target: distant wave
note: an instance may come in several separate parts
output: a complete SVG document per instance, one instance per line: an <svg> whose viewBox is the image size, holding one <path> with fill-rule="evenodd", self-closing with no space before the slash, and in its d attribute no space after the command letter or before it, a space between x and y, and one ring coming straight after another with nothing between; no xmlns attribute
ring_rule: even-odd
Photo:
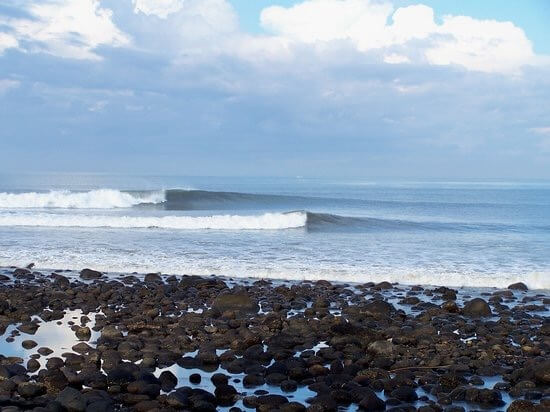
<svg viewBox="0 0 550 412"><path fill-rule="evenodd" d="M55 208L78 209L104 209L127 208L142 204L158 204L165 201L165 197L164 192L141 192L132 193L109 189L101 189L84 192L58 191L52 191L43 193L37 192L15 193L0 193L0 208Z"/></svg>
<svg viewBox="0 0 550 412"><path fill-rule="evenodd" d="M226 215L201 216L197 217L185 216L144 217L126 216L96 216L38 213L39 214L8 214L0 215L0 226L62 227L111 228L153 228L187 230L215 229L220 230L275 230L297 228L306 226L307 220L306 212L291 212L289 213L270 213L254 216Z"/></svg>

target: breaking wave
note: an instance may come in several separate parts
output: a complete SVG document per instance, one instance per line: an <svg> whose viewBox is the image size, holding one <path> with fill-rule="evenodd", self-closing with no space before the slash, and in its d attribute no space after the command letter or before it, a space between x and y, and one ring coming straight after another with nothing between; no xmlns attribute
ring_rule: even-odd
<svg viewBox="0 0 550 412"><path fill-rule="evenodd" d="M218 230L275 230L297 228L306 226L307 220L307 214L302 212L291 212L289 213L270 213L254 216L228 215L198 216L200 217L188 216L140 217L136 216L93 216L39 213L35 214L8 214L0 215L0 226L62 227L111 228L153 228L187 230L213 229Z"/></svg>
<svg viewBox="0 0 550 412"><path fill-rule="evenodd" d="M52 191L43 193L37 192L15 193L0 193L0 208L55 208L78 209L104 209L127 208L142 204L159 204L165 202L165 195L163 191L157 192L123 192L118 190L106 189L100 189L84 192L60 191Z"/></svg>

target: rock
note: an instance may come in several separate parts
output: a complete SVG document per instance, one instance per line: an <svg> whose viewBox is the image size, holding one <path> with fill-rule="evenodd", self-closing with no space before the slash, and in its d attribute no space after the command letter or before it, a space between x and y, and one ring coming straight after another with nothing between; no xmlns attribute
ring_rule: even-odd
<svg viewBox="0 0 550 412"><path fill-rule="evenodd" d="M259 306L247 293L240 292L234 293L221 295L217 297L214 301L211 308L220 313L223 313L227 311L233 311L241 315L249 313L257 313L259 310Z"/></svg>
<svg viewBox="0 0 550 412"><path fill-rule="evenodd" d="M388 316L394 309L393 305L385 301L381 300L376 300L365 305L365 309L368 314L375 315L381 315Z"/></svg>
<svg viewBox="0 0 550 412"><path fill-rule="evenodd" d="M23 348L28 350L32 349L37 346L37 343L35 341L31 340L24 340L21 345L22 345Z"/></svg>
<svg viewBox="0 0 550 412"><path fill-rule="evenodd" d="M545 385L550 385L550 360L546 360L535 366L534 373L535 378L537 382L542 384Z"/></svg>
<svg viewBox="0 0 550 412"><path fill-rule="evenodd" d="M26 268L18 268L14 270L13 273L14 276L23 276L28 275L32 273L31 270L30 270Z"/></svg>
<svg viewBox="0 0 550 412"><path fill-rule="evenodd" d="M527 291L528 291L528 288L526 284L522 282L518 282L508 286L508 289L512 290Z"/></svg>
<svg viewBox="0 0 550 412"><path fill-rule="evenodd" d="M32 373L37 371L39 370L41 366L39 362L35 359L32 359L31 357L27 363L27 370Z"/></svg>
<svg viewBox="0 0 550 412"><path fill-rule="evenodd" d="M393 353L393 343L386 340L382 340L380 341L376 341L369 344L367 349L368 351L369 352L379 356L391 356Z"/></svg>
<svg viewBox="0 0 550 412"><path fill-rule="evenodd" d="M80 273L80 278L81 278L85 280L93 280L101 278L103 275L102 273L97 271L86 268L87 269L83 269Z"/></svg>
<svg viewBox="0 0 550 412"><path fill-rule="evenodd" d="M44 356L48 356L53 353L53 350L49 349L51 348L43 347L42 347L37 350L37 351L40 355Z"/></svg>
<svg viewBox="0 0 550 412"><path fill-rule="evenodd" d="M367 393L364 395L363 399L359 402L359 406L361 410L370 411L383 411L387 408L385 402L376 395L375 392L369 389L365 388Z"/></svg>
<svg viewBox="0 0 550 412"><path fill-rule="evenodd" d="M288 399L285 397L281 395L269 394L270 395L265 395L259 396L256 400L259 406L260 405L266 405L270 408L274 409L288 403Z"/></svg>
<svg viewBox="0 0 550 412"><path fill-rule="evenodd" d="M172 372L168 371L164 371L160 374L159 378L161 389L165 392L170 392L177 386L178 380L177 378Z"/></svg>
<svg viewBox="0 0 550 412"><path fill-rule="evenodd" d="M22 397L27 398L34 398L43 394L47 391L44 385L32 382L22 382L17 386L17 391Z"/></svg>
<svg viewBox="0 0 550 412"><path fill-rule="evenodd" d="M509 406L507 409L507 412L536 412L537 410L535 406L531 401L518 399L519 400L514 400Z"/></svg>
<svg viewBox="0 0 550 412"><path fill-rule="evenodd" d="M237 392L233 386L229 385L219 385L215 390L215 395L217 399L219 404L223 406L229 406L235 403Z"/></svg>
<svg viewBox="0 0 550 412"><path fill-rule="evenodd" d="M160 283L162 282L162 278L159 273L150 273L145 275L144 280L145 283Z"/></svg>
<svg viewBox="0 0 550 412"><path fill-rule="evenodd" d="M78 339L82 341L88 341L91 337L91 329L88 327L77 327L75 330L75 334Z"/></svg>
<svg viewBox="0 0 550 412"><path fill-rule="evenodd" d="M17 329L23 333L34 335L38 329L40 325L34 322L25 322L18 326Z"/></svg>
<svg viewBox="0 0 550 412"><path fill-rule="evenodd" d="M160 394L161 386L153 383L150 383L144 380L139 380L130 383L127 385L127 389L128 393L143 395L147 395L151 398L156 398Z"/></svg>
<svg viewBox="0 0 550 412"><path fill-rule="evenodd" d="M69 412L84 412L86 409L86 402L84 398L81 393L77 390L71 387L67 387L57 395L56 401L62 406Z"/></svg>
<svg viewBox="0 0 550 412"><path fill-rule="evenodd" d="M101 338L104 339L112 340L122 338L123 336L122 332L118 330L115 326L109 325L103 328L101 332Z"/></svg>
<svg viewBox="0 0 550 412"><path fill-rule="evenodd" d="M464 306L462 310L463 314L469 317L477 318L478 317L484 317L491 316L492 312L490 307L488 303L484 300L480 298L476 298L467 302Z"/></svg>
<svg viewBox="0 0 550 412"><path fill-rule="evenodd" d="M189 376L189 381L193 384L197 385L200 384L201 380L202 380L201 375L197 373L194 373Z"/></svg>
<svg viewBox="0 0 550 412"><path fill-rule="evenodd" d="M392 391L391 394L394 397L402 401L407 402L413 402L417 400L418 398L415 389L409 386L401 386Z"/></svg>
<svg viewBox="0 0 550 412"><path fill-rule="evenodd" d="M441 305L442 309L448 312L453 313L457 313L460 311L455 301L449 300L448 300Z"/></svg>

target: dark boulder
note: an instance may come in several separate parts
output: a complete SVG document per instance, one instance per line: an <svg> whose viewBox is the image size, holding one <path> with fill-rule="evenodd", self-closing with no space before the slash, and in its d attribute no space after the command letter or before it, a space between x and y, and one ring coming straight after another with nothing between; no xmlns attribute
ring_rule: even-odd
<svg viewBox="0 0 550 412"><path fill-rule="evenodd" d="M491 316L492 312L490 307L488 303L484 300L480 298L476 298L466 302L462 310L463 314L469 317L475 318Z"/></svg>
<svg viewBox="0 0 550 412"><path fill-rule="evenodd" d="M103 275L102 273L97 271L86 268L87 269L83 269L80 273L80 278L81 278L85 280L93 280L101 278Z"/></svg>
<svg viewBox="0 0 550 412"><path fill-rule="evenodd" d="M249 313L257 313L259 310L259 306L247 293L239 292L235 293L221 295L217 297L214 301L212 305L212 309L220 313L228 311L233 311L241 315Z"/></svg>
<svg viewBox="0 0 550 412"><path fill-rule="evenodd" d="M508 286L508 289L512 290L527 291L528 291L528 288L526 284L522 282L518 282Z"/></svg>
<svg viewBox="0 0 550 412"><path fill-rule="evenodd" d="M84 412L86 409L86 402L82 394L77 390L71 387L67 387L57 395L56 401L69 412Z"/></svg>

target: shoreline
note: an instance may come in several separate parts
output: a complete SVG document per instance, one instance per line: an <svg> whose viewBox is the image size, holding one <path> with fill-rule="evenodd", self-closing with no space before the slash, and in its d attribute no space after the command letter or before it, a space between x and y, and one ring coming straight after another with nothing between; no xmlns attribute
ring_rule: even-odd
<svg viewBox="0 0 550 412"><path fill-rule="evenodd" d="M76 410L281 410L285 411L376 410L392 409L433 411L478 409L495 410L547 410L550 406L550 292L542 290L479 288L459 288L391 284L387 282L358 284L323 281L276 280L148 274L114 274L106 276L92 270L51 272L0 267L0 324L2 331L0 346L0 405L23 409Z"/></svg>

